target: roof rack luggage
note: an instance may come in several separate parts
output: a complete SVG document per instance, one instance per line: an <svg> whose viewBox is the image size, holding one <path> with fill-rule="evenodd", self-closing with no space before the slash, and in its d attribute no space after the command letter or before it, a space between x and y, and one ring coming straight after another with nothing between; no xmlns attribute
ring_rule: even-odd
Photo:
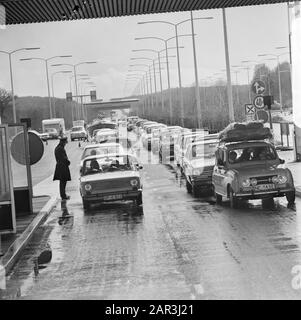
<svg viewBox="0 0 301 320"><path fill-rule="evenodd" d="M222 142L236 142L243 141L272 139L273 136L270 128L264 127L263 122L257 121L242 123L235 122L228 125L224 130L219 133L218 139Z"/></svg>

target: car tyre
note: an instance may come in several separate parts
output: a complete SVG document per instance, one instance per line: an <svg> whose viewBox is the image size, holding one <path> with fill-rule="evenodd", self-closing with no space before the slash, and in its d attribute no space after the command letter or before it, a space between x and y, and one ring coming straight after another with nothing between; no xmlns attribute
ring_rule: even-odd
<svg viewBox="0 0 301 320"><path fill-rule="evenodd" d="M232 188L230 187L229 193L230 207L232 209L236 209L238 206L238 201L236 197L235 195L234 197L234 193Z"/></svg>
<svg viewBox="0 0 301 320"><path fill-rule="evenodd" d="M295 203L295 191L291 191L291 192L286 193L286 198L288 202L289 205L290 203L290 205Z"/></svg>
<svg viewBox="0 0 301 320"><path fill-rule="evenodd" d="M85 210L90 210L90 203L88 201L84 200L83 201L83 206Z"/></svg>
<svg viewBox="0 0 301 320"><path fill-rule="evenodd" d="M214 186L213 188L213 194L216 201L216 204L220 204L218 205L222 204L222 195L221 195L217 193L216 192Z"/></svg>
<svg viewBox="0 0 301 320"><path fill-rule="evenodd" d="M199 194L198 190L199 191L197 187L196 186L192 186L192 193L193 197L198 197Z"/></svg>
<svg viewBox="0 0 301 320"><path fill-rule="evenodd" d="M143 203L142 194L139 194L135 200L135 204L138 206L141 206Z"/></svg>

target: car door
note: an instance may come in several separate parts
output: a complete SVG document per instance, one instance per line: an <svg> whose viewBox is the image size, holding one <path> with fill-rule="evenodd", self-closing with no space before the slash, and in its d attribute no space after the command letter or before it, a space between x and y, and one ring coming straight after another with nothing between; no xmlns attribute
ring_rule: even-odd
<svg viewBox="0 0 301 320"><path fill-rule="evenodd" d="M226 168L226 152L223 148L219 148L216 152L216 162L214 167L212 180L215 188L215 192L222 195L226 196L227 192L227 190L225 190Z"/></svg>
<svg viewBox="0 0 301 320"><path fill-rule="evenodd" d="M190 169L190 162L189 157L191 150L190 146L189 148L188 146L186 153L184 155L183 160L183 164L182 166L184 175L188 178Z"/></svg>

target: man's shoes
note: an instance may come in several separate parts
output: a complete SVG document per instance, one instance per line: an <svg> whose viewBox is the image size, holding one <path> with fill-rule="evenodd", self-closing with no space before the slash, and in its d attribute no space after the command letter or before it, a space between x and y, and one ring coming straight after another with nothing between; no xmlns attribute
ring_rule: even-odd
<svg viewBox="0 0 301 320"><path fill-rule="evenodd" d="M68 194L66 197L62 197L62 200L69 200L70 198L70 196Z"/></svg>

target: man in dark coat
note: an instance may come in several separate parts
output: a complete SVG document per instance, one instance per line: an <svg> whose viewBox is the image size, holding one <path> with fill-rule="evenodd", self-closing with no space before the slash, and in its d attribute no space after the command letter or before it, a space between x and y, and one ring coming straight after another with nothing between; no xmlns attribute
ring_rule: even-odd
<svg viewBox="0 0 301 320"><path fill-rule="evenodd" d="M67 200L70 199L70 196L66 195L65 189L66 187L67 181L71 181L71 177L69 168L70 162L68 158L65 150L65 146L67 143L67 137L61 137L59 143L55 149L56 166L53 180L59 180L60 182L60 195L63 200Z"/></svg>

